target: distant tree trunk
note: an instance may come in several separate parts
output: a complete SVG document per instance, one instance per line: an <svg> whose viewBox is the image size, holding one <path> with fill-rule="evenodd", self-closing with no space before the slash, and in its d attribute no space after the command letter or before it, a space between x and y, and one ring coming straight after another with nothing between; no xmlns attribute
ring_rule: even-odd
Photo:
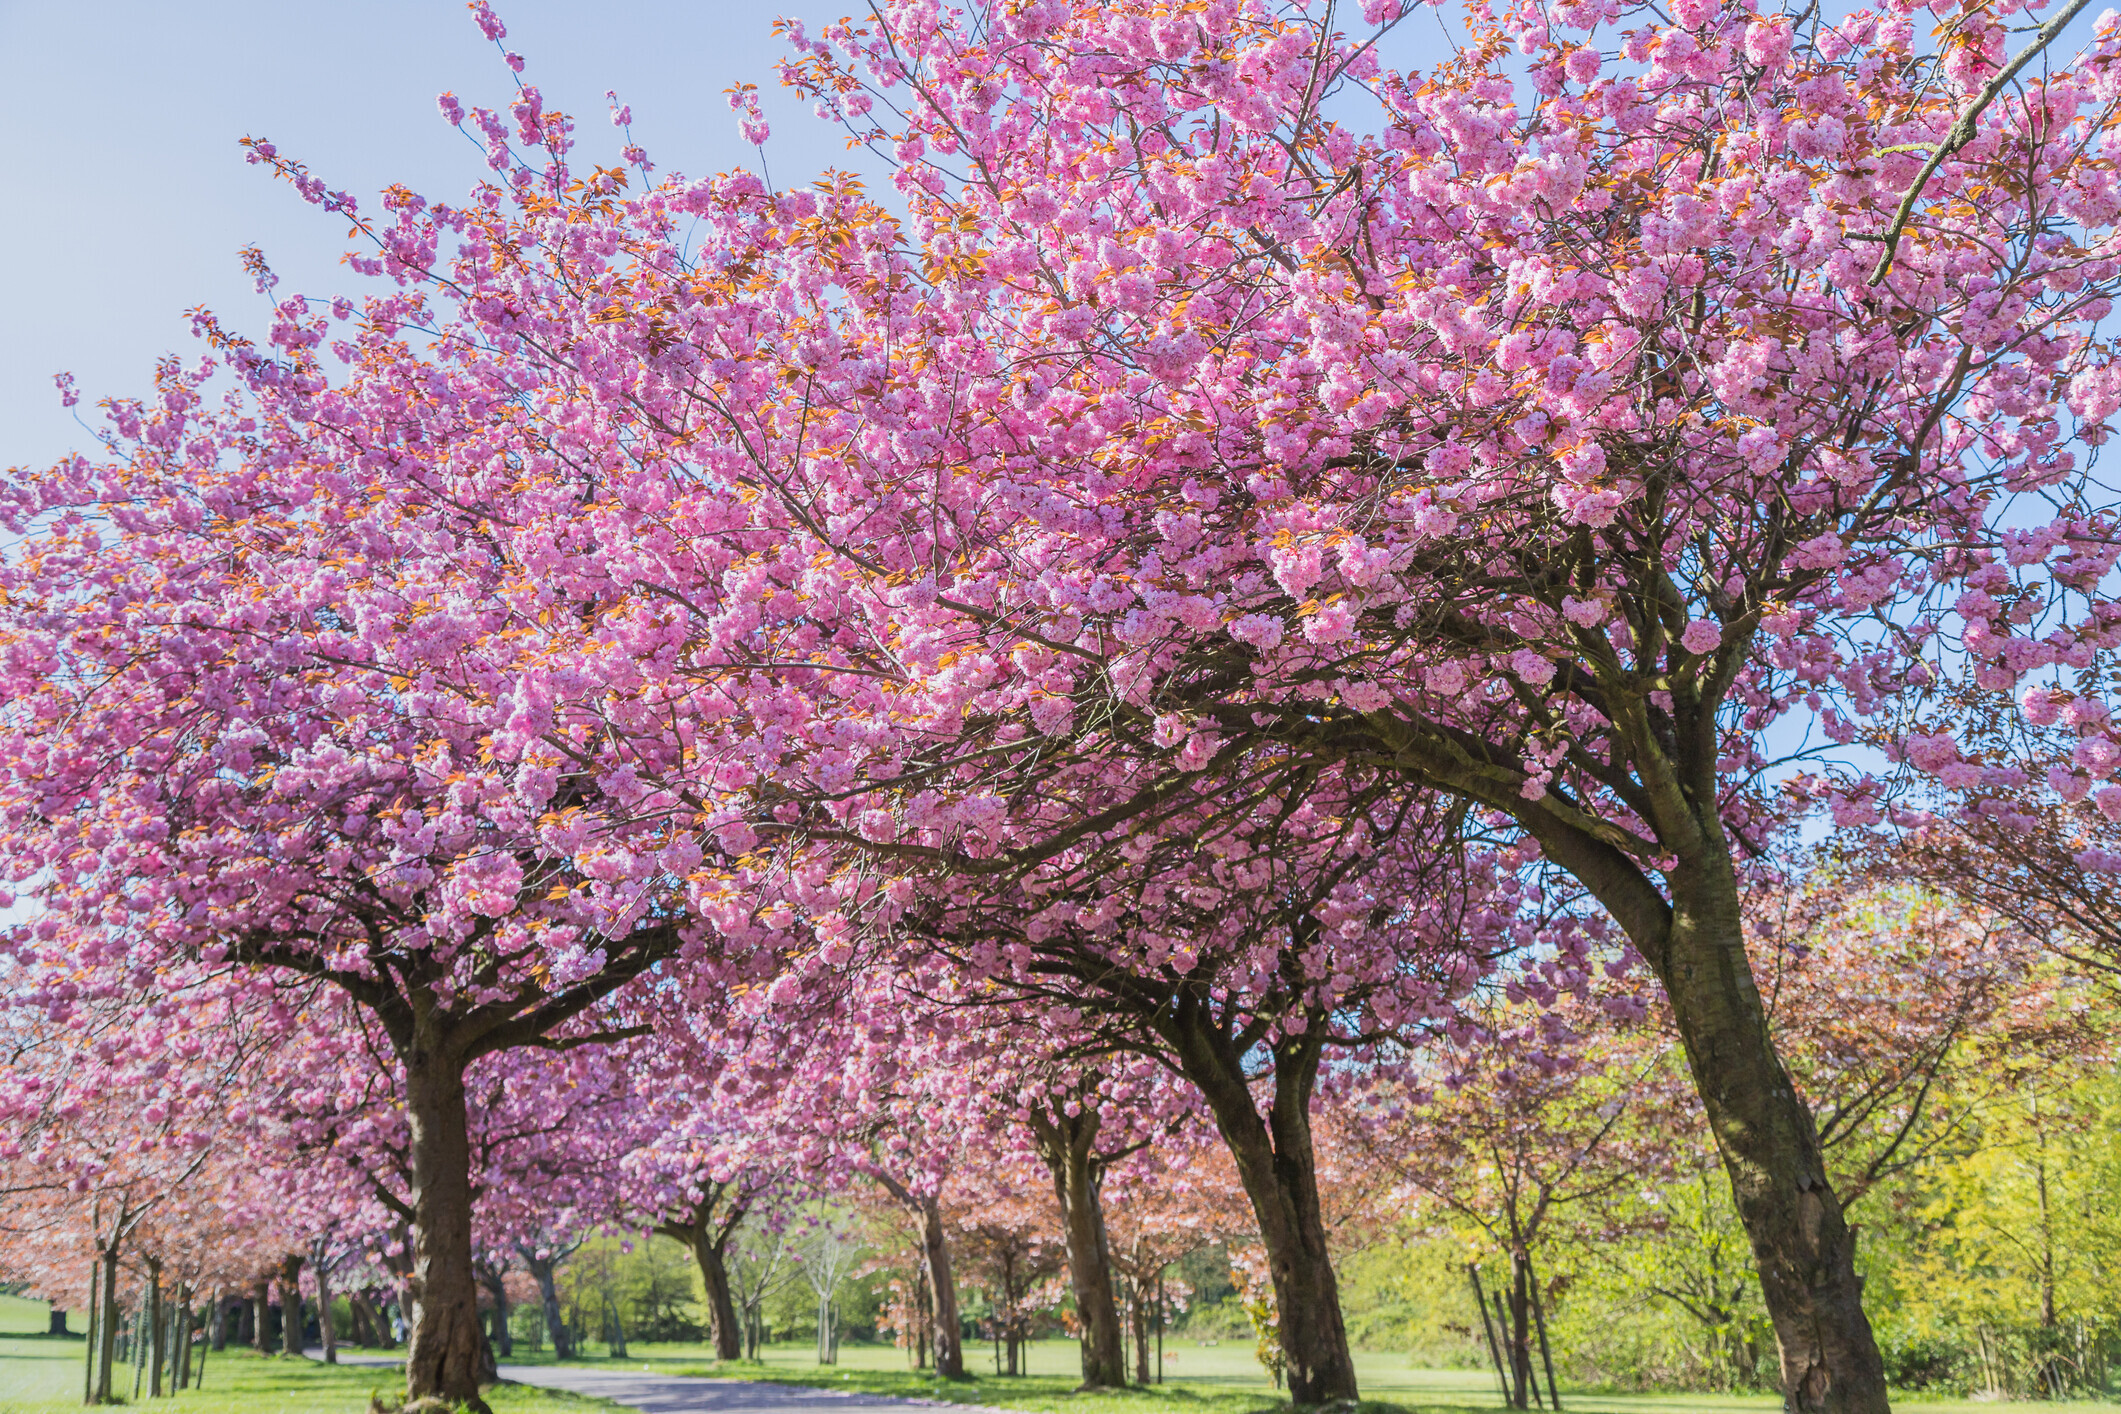
<svg viewBox="0 0 2121 1414"><path fill-rule="evenodd" d="M261 1274L255 1280L251 1299L253 1308L252 1343L260 1355L272 1354L272 1344L275 1333L272 1327L270 1299L271 1280L269 1274Z"/></svg>
<svg viewBox="0 0 2121 1414"><path fill-rule="evenodd" d="M735 1182L715 1186L710 1199L696 1206L686 1220L673 1219L659 1225L656 1231L685 1247L692 1255L700 1271L706 1293L711 1338L718 1360L737 1360L744 1354L743 1335L731 1290L726 1261L726 1246L742 1216L741 1206L734 1215L716 1213L717 1208Z"/></svg>
<svg viewBox="0 0 2121 1414"><path fill-rule="evenodd" d="M283 1256L279 1279L281 1303L281 1322L282 1350L285 1355L300 1357L304 1348L305 1323L303 1302L300 1285L300 1273L305 1261L300 1254L290 1253Z"/></svg>
<svg viewBox="0 0 2121 1414"><path fill-rule="evenodd" d="M509 1323L510 1312L505 1283L505 1270L489 1262L479 1264L475 1269L479 1284L485 1288L489 1296L489 1343L498 1359L512 1357L512 1335Z"/></svg>
<svg viewBox="0 0 2121 1414"><path fill-rule="evenodd" d="M313 1248L312 1263L316 1280L319 1334L326 1364L337 1364L337 1341L332 1309L333 1301L330 1289L325 1247L321 1239Z"/></svg>
<svg viewBox="0 0 2121 1414"><path fill-rule="evenodd" d="M67 1325L67 1313L63 1308L52 1307L48 1313L48 1335L55 1337L70 1337L70 1332Z"/></svg>
<svg viewBox="0 0 2121 1414"><path fill-rule="evenodd" d="M1215 1017L1213 1000L1203 993L1182 990L1159 1015L1158 1024L1186 1075L1201 1092L1228 1147L1257 1220L1273 1286L1292 1403L1312 1405L1360 1398L1319 1201L1310 1105L1322 1054L1325 1019L1316 1017L1304 1033L1283 1037L1274 1047L1273 1095L1265 1118L1261 1117L1237 1038Z"/></svg>
<svg viewBox="0 0 2121 1414"><path fill-rule="evenodd" d="M100 1309L101 1289L101 1263L92 1261L89 1297L84 1368L84 1405L93 1404L95 1400L96 1352L97 1340L97 1316Z"/></svg>
<svg viewBox="0 0 2121 1414"><path fill-rule="evenodd" d="M148 1274L145 1305L145 1318L149 1351L148 1396L159 1399L163 1393L163 1372L166 1355L166 1333L163 1315L160 1279L162 1263L158 1257L149 1256L144 1259Z"/></svg>
<svg viewBox="0 0 2121 1414"><path fill-rule="evenodd" d="M928 1294L929 1272L925 1260L917 1259L915 1263L914 1288L911 1307L906 1316L913 1326L913 1342L911 1352L916 1370L928 1369L930 1326L928 1315L930 1302Z"/></svg>
<svg viewBox="0 0 2121 1414"><path fill-rule="evenodd" d="M217 1352L225 1350L228 1339L228 1328L234 1300L226 1292L224 1288L216 1287L213 1299L212 1314L209 1330L210 1350Z"/></svg>
<svg viewBox="0 0 2121 1414"><path fill-rule="evenodd" d="M1071 1287L1079 1323L1083 1386L1088 1387L1122 1387L1126 1382L1120 1321L1112 1284L1107 1235L1101 1207L1101 1166L1095 1156L1095 1141L1100 1125L1099 1111L1085 1104L1072 1116L1058 1106L1032 1108L1027 1118L1036 1148L1051 1174L1064 1223Z"/></svg>
<svg viewBox="0 0 2121 1414"><path fill-rule="evenodd" d="M518 1247L539 1289L542 1314L548 1338L552 1344L556 1359L565 1360L574 1358L573 1341L563 1318L557 1293L553 1261Z"/></svg>
<svg viewBox="0 0 2121 1414"><path fill-rule="evenodd" d="M1152 1382L1149 1357L1147 1308L1140 1281L1132 1284L1129 1304L1135 1349L1136 1381L1145 1388Z"/></svg>
<svg viewBox="0 0 2121 1414"><path fill-rule="evenodd" d="M465 1060L452 1043L422 1025L401 1052L410 1132L413 1280L418 1293L405 1368L408 1399L430 1398L468 1406L482 1414L489 1408L480 1394L481 1339L472 1264L470 1149L463 1077Z"/></svg>
<svg viewBox="0 0 2121 1414"><path fill-rule="evenodd" d="M101 1309L97 1324L97 1372L93 1402L104 1405L114 1402L113 1375L118 1325L120 1316L116 1290L118 1275L119 1251L115 1242L101 1251L102 1270Z"/></svg>
<svg viewBox="0 0 2121 1414"><path fill-rule="evenodd" d="M376 1320L365 1292L356 1290L348 1296L352 1328L351 1335L353 1343L358 1347L371 1348L379 1344L375 1337Z"/></svg>
<svg viewBox="0 0 2121 1414"><path fill-rule="evenodd" d="M180 1390L190 1387L192 1364L192 1339L195 1328L193 1305L195 1294L189 1283L180 1283L177 1290L176 1301L178 1319L176 1323L176 1349L173 1354L173 1382L176 1389Z"/></svg>
<svg viewBox="0 0 2121 1414"><path fill-rule="evenodd" d="M960 1335L960 1317L946 1232L943 1226L938 1199L930 1197L922 1205L924 1261L930 1276L932 1320L936 1371L945 1378L962 1379L965 1375Z"/></svg>

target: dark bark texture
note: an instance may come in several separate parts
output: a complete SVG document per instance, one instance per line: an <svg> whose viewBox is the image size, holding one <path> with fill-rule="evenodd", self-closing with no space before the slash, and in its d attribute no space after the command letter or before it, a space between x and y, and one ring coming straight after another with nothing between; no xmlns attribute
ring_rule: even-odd
<svg viewBox="0 0 2121 1414"><path fill-rule="evenodd" d="M1086 1388L1123 1386L1126 1382L1121 1325L1112 1283L1107 1236L1101 1205L1101 1167L1094 1147L1101 1120L1094 1107L1082 1106L1070 1116L1060 1106L1031 1109L1027 1120L1036 1146L1051 1175L1064 1222L1071 1288L1079 1321L1083 1384Z"/></svg>
<svg viewBox="0 0 2121 1414"><path fill-rule="evenodd" d="M304 1347L304 1315L299 1276L305 1260L298 1254L289 1254L283 1258L279 1278L282 1319L282 1353L292 1356L300 1356Z"/></svg>
<svg viewBox="0 0 2121 1414"><path fill-rule="evenodd" d="M1855 1269L1855 1234L1829 1181L1815 1119L1794 1088L1777 1052L1746 953L1737 887L1724 859L1697 878L1682 870L1673 880L1674 905L1669 947L1657 972L1673 1002L1673 1014L1758 1266L1765 1302L1779 1342L1786 1404L1805 1414L1882 1414L1890 1407L1880 1353L1862 1305L1862 1282Z"/></svg>
<svg viewBox="0 0 2121 1414"><path fill-rule="evenodd" d="M965 1374L961 1341L961 1324L951 1258L938 1200L930 1197L921 1205L924 1262L930 1277L931 1321L935 1368L938 1374L948 1379L963 1379Z"/></svg>
<svg viewBox="0 0 2121 1414"><path fill-rule="evenodd" d="M1273 1098L1266 1116L1260 1114L1246 1075L1241 1041L1213 1019L1208 1000L1189 990L1178 995L1162 1025L1185 1074L1201 1091L1230 1150L1257 1221L1268 1258L1292 1403L1317 1404L1360 1398L1319 1201L1309 1106L1323 1052L1321 1022L1274 1045Z"/></svg>
<svg viewBox="0 0 2121 1414"><path fill-rule="evenodd" d="M462 1057L440 1037L416 1036L404 1057L410 1141L415 1301L406 1367L408 1395L412 1398L435 1398L485 1411L479 1391L482 1346L472 1259L470 1153Z"/></svg>
<svg viewBox="0 0 2121 1414"><path fill-rule="evenodd" d="M562 1315L556 1287L554 1262L549 1258L540 1256L527 1247L518 1249L539 1289L542 1314L548 1338L552 1345L556 1359L565 1360L573 1358L575 1353L572 1339Z"/></svg>
<svg viewBox="0 0 2121 1414"><path fill-rule="evenodd" d="M738 1360L744 1355L743 1329L739 1322L726 1265L726 1247L749 1209L737 1178L725 1182L708 1179L702 1185L701 1196L690 1209L659 1224L657 1231L690 1250L702 1275L713 1343L718 1360Z"/></svg>

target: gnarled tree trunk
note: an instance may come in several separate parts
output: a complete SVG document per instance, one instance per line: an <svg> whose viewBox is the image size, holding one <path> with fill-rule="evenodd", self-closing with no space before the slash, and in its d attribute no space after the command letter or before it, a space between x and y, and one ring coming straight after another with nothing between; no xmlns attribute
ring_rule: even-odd
<svg viewBox="0 0 2121 1414"><path fill-rule="evenodd" d="M1766 1307L1778 1337L1786 1404L1806 1414L1883 1414L1890 1406L1880 1353L1862 1304L1862 1282L1855 1269L1855 1236L1829 1180L1817 1128L1780 1059L1747 957L1737 882L1726 856L1671 875L1673 902L1668 942L1657 954L1644 949L1671 1000L1672 1014L1757 1263Z"/></svg>
<svg viewBox="0 0 2121 1414"><path fill-rule="evenodd" d="M1126 1383L1121 1325L1112 1282L1108 1244L1101 1204L1101 1167L1095 1156L1095 1141L1101 1120L1095 1108L1084 1104L1071 1116L1058 1106L1032 1108L1027 1119L1036 1146L1051 1175L1064 1221L1071 1288L1081 1329L1080 1345L1084 1388L1121 1387Z"/></svg>
<svg viewBox="0 0 2121 1414"><path fill-rule="evenodd" d="M1313 1404L1360 1399L1320 1208L1309 1107L1322 1055L1323 1020L1315 1018L1303 1034L1284 1038L1274 1046L1273 1099L1265 1118L1260 1115L1244 1070L1242 1043L1214 1020L1206 997L1185 990L1166 1008L1159 1022L1185 1073L1201 1091L1232 1156L1258 1223L1268 1259L1292 1403Z"/></svg>
<svg viewBox="0 0 2121 1414"><path fill-rule="evenodd" d="M406 1370L408 1398L436 1398L486 1411L479 1387L482 1346L473 1269L470 1152L462 1057L440 1037L419 1034L402 1053L410 1134L414 1304Z"/></svg>
<svg viewBox="0 0 2121 1414"><path fill-rule="evenodd" d="M718 1360L736 1360L742 1357L741 1331L739 1327L722 1244L704 1241L693 1250L706 1290L712 1337Z"/></svg>

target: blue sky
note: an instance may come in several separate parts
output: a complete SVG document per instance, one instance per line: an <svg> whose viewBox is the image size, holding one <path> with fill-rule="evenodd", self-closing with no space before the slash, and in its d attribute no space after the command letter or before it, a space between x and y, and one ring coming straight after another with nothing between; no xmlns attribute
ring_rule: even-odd
<svg viewBox="0 0 2121 1414"><path fill-rule="evenodd" d="M77 374L86 414L97 397L145 392L157 356L198 352L183 312L203 302L240 328L259 329L266 310L236 258L245 244L262 245L289 293L357 292L366 283L337 267L345 228L245 161L239 138L265 135L331 183L364 199L393 180L456 201L485 173L479 153L440 121L433 98L449 88L469 103L505 103L510 76L459 0L0 0L0 269L0 465L38 464L89 445L88 435L60 405L50 378L63 369ZM740 137L722 91L737 80L759 83L776 132L769 151L776 179L802 179L825 165L852 165L841 139L776 88L771 64L783 51L769 30L777 13L836 19L849 0L701 0L683 5L662 0L499 0L497 8L549 104L579 115L585 150L607 160L615 149L602 92L613 87L635 108L635 132L661 166L699 175L757 161Z"/></svg>

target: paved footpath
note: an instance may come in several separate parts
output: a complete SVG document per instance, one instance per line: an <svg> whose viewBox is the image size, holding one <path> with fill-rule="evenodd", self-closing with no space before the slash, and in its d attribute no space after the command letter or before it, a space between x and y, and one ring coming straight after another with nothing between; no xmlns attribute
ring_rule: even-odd
<svg viewBox="0 0 2121 1414"><path fill-rule="evenodd" d="M905 1414L908 1410L948 1408L956 1414L999 1414L974 1407L801 1386L730 1379L660 1375L652 1372L565 1366L522 1366L503 1363L498 1368L499 1377L507 1381L608 1399L650 1414ZM351 1366L398 1366L402 1360L392 1356L341 1352L338 1363ZM321 1360L320 1347L304 1353Z"/></svg>

